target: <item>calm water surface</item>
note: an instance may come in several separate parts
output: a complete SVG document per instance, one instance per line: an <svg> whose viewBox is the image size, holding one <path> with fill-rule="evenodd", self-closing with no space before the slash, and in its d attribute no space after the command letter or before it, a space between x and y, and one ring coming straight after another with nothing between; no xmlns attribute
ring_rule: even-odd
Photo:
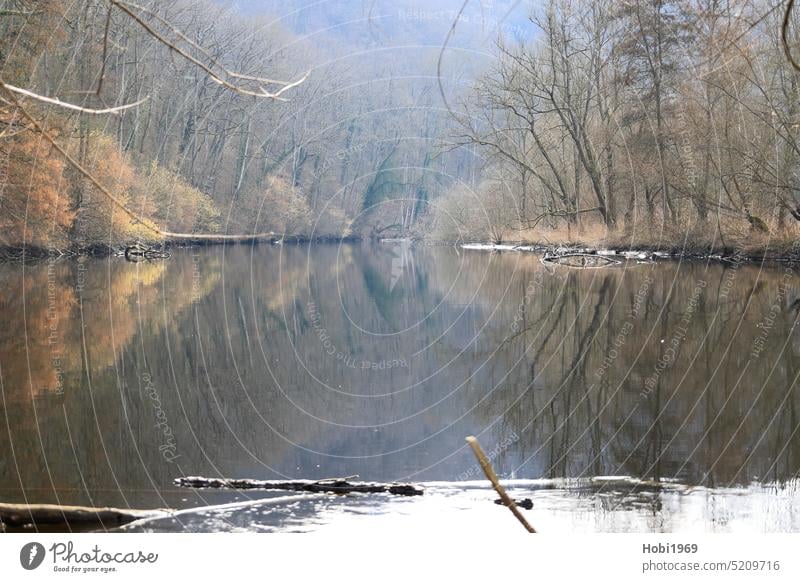
<svg viewBox="0 0 800 582"><path fill-rule="evenodd" d="M168 261L133 264L120 259L47 262L31 265L0 265L0 488L2 501L185 508L275 495L181 490L172 486L174 477L189 475L290 479L358 475L364 480L428 482L423 498L312 497L151 522L131 529L162 530L357 531L374 527L435 531L467 527L518 528L506 509L495 505L463 437L476 434L515 496L532 498L535 507L525 515L542 531L800 531L800 395L796 386L800 369L800 279L794 271L750 265L665 262L583 270L546 266L532 253L492 253L442 247L410 246L400 242L346 245L222 247L176 251Z"/></svg>

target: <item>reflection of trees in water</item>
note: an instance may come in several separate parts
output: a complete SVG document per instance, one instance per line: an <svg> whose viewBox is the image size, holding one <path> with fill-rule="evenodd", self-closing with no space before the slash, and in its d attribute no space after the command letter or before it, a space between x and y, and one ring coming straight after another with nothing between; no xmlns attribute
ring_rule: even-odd
<svg viewBox="0 0 800 582"><path fill-rule="evenodd" d="M127 429L153 435L156 422L152 403L142 391L141 375L146 370L140 356L133 341L137 333L155 337L163 333L165 325L174 329L175 319L186 312L193 298L203 298L220 281L214 270L216 259L208 255L200 263L207 276L198 282L192 277L191 262L132 264L117 260L90 260L84 263L59 262L29 265L23 270L11 267L4 270L3 320L8 324L0 336L0 364L2 368L4 404L10 427L0 431L0 449L6 462L3 486L24 487L34 498L57 499L46 492L54 486L68 490L64 495L78 495L83 502L92 500L80 493L86 488L105 490L112 495L127 479L117 480L115 473L130 474L126 466L142 473L142 486L149 482L139 464L139 454L128 439Z"/></svg>
<svg viewBox="0 0 800 582"><path fill-rule="evenodd" d="M523 334L514 334L506 353L493 355L497 368L506 371L520 358L519 344L529 350L481 413L491 422L519 397L504 418L521 437L519 455L530 459L526 466L536 475L552 477L620 473L658 479L675 477L711 485L744 482L757 477L784 481L798 470L794 378L797 373L797 350L792 346L794 313L784 308L767 338L768 346L759 358L747 362L761 322L775 298L782 272L740 267L734 287L721 294L725 268L714 266L665 264L598 273L571 271L565 284L555 279L547 279L525 316L531 323ZM664 352L685 315L691 294L699 279L708 280L675 358L660 374L650 394L641 396L645 379L652 374ZM649 273L655 280L636 319L630 315L643 280ZM613 344L626 320L635 326L621 347ZM504 322L495 322L496 340L504 335ZM603 361L616 350L611 367ZM532 262L526 267L533 271L541 267ZM788 338L787 351L779 353Z"/></svg>
<svg viewBox="0 0 800 582"><path fill-rule="evenodd" d="M64 396L38 391L35 417L29 387L53 384L44 323L48 306L46 267L27 271L25 312L19 295L4 296L5 327L0 354L7 408L15 443L36 442L41 429L43 447L25 446L16 451L26 487L50 488L48 469L59 486L76 489L74 501L87 501L83 483L105 503L129 502L113 490L167 488L179 469L162 458L153 402L146 395L141 375L148 372L175 437L181 472L254 477L325 477L359 473L363 478L392 479L422 471L420 478L452 479L475 461L457 452L466 434L479 433L487 451L516 434L520 439L499 449L493 461L501 472L522 477L565 477L618 474L660 479L675 477L716 486L758 478L782 481L798 471L797 396L794 386L800 345L793 334L794 311L781 309L759 358L746 362L776 295L782 272L739 267L733 287L725 284L730 271L718 266L664 264L588 271L546 268L536 257L523 254L458 253L448 248L416 249L413 265L392 288L392 252L380 248L323 246L314 248L236 247L175 254L169 262L133 266L122 262L93 263L81 298L86 327L82 335L73 264L58 265L58 319L66 354ZM707 281L674 361L661 372L646 398L640 394L680 323L699 278ZM402 360L406 365L372 369L361 365ZM26 318L30 381L24 339L17 332ZM6 272L10 288L24 284L20 276ZM0 430L0 449L8 451L7 431ZM84 358L91 372L91 388L86 377Z"/></svg>

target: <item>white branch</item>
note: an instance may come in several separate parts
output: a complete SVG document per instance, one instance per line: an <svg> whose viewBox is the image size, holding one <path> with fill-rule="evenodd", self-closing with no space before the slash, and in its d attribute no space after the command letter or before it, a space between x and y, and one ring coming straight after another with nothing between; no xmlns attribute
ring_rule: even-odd
<svg viewBox="0 0 800 582"><path fill-rule="evenodd" d="M104 114L116 114L121 111L138 106L147 100L148 96L133 103L105 109L95 109L87 108L64 102L58 99L44 96L35 93L6 83L2 83L3 87L12 92L35 99L42 102L58 106L67 109L89 114L99 115Z"/></svg>

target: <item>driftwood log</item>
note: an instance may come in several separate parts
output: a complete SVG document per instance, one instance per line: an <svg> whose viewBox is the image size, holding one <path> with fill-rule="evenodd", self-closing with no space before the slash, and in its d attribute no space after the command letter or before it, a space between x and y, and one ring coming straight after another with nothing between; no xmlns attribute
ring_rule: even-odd
<svg viewBox="0 0 800 582"><path fill-rule="evenodd" d="M415 485L400 483L382 483L350 482L343 478L339 478L314 481L309 480L289 481L273 481L246 479L226 479L191 476L175 479L174 484L180 487L199 488L218 488L248 490L248 489L298 491L303 492L344 494L349 493L387 493L405 496L415 496L423 494L423 489Z"/></svg>
<svg viewBox="0 0 800 582"><path fill-rule="evenodd" d="M149 510L121 509L105 507L99 508L75 506L44 504L14 504L0 503L0 524L8 528L23 528L27 527L44 528L64 528L77 529L114 528L140 519L170 514L168 510Z"/></svg>

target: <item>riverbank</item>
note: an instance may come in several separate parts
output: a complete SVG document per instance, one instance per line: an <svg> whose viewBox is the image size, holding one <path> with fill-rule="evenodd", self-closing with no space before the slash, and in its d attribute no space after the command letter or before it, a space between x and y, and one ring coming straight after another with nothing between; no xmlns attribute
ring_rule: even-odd
<svg viewBox="0 0 800 582"><path fill-rule="evenodd" d="M313 243L322 244L358 242L361 238L354 236L328 236L310 237L302 235L281 235L270 233L254 235L184 235L157 242L148 241L144 243L137 241L121 244L96 244L84 246L74 245L64 248L34 246L0 246L0 263L5 262L33 261L51 258L65 258L87 256L99 257L118 256L123 257L129 248L143 244L151 249L163 250L173 248L183 248L218 245L287 244L298 244Z"/></svg>
<svg viewBox="0 0 800 582"><path fill-rule="evenodd" d="M644 261L667 260L705 260L729 262L761 262L800 265L800 240L777 240L765 245L758 244L731 246L714 246L687 242L683 245L670 245L645 243L633 245L614 242L607 244L590 244L579 241L532 242L523 240L494 243L482 241L446 241L421 238L413 241L429 245L456 246L469 250L478 250L498 252L533 252L555 256L575 253ZM185 235L146 245L157 250L223 245L282 244L304 244L309 243L324 244L355 243L365 240L357 236L338 236L328 235L316 237L268 233L255 235ZM125 250L141 243L131 242L124 244L97 244L86 246L75 245L65 248L51 248L36 246L0 246L0 262L11 262L41 260L54 257L63 258L86 256L102 257L113 256L125 256ZM387 243L394 239L378 239Z"/></svg>
<svg viewBox="0 0 800 582"><path fill-rule="evenodd" d="M788 264L800 266L800 240L760 249L731 247L715 248L692 247L688 248L665 248L661 246L642 245L637 247L612 245L600 247L575 244L564 244L552 245L523 243L525 242L496 244L483 242L461 243L459 247L468 250L477 250L499 252L533 252L553 256L574 254L591 255L641 261L673 260L718 261L733 263L747 262L754 263L771 263Z"/></svg>
<svg viewBox="0 0 800 582"><path fill-rule="evenodd" d="M582 252L590 254L643 255L647 259L736 260L800 263L800 221L770 221L769 227L758 228L732 220L698 222L694 221L657 223L642 222L611 229L596 221L583 220L579 225L551 227L541 226L535 229L519 230L508 229L490 233L483 230L459 232L457 236L439 235L444 245L456 238L459 244L479 244L494 245L493 250L533 250L552 253L567 252Z"/></svg>

